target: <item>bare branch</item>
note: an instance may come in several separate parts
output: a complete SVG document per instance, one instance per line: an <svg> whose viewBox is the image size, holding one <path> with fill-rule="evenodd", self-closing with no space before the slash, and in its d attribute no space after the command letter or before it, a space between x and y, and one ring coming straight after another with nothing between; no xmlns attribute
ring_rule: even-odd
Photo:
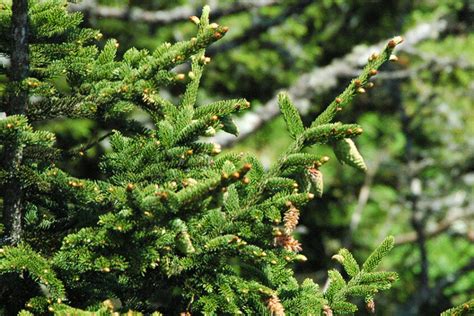
<svg viewBox="0 0 474 316"><path fill-rule="evenodd" d="M67 9L71 12L82 12L89 16L103 18L110 18L123 19L135 22L141 22L160 25L173 23L184 20L191 16L200 14L200 9L189 5L179 6L169 10L164 10L150 11L144 10L138 7L115 7L98 5L96 0L84 0L79 3L70 3ZM254 8L258 8L276 4L280 1L274 0L264 0L246 1L243 0L234 2L231 6L221 7L217 7L213 9L213 18L234 14Z"/></svg>
<svg viewBox="0 0 474 316"><path fill-rule="evenodd" d="M356 206L352 214L351 219L349 226L349 231L346 236L342 244L344 248L350 249L352 242L352 238L359 225L362 218L362 214L369 199L371 191L374 178L377 173L381 163L387 158L386 152L381 152L375 156L373 163L369 167L365 176L364 182L359 192L358 201Z"/></svg>
<svg viewBox="0 0 474 316"><path fill-rule="evenodd" d="M435 298L439 297L444 291L447 288L458 281L458 279L464 276L468 273L474 270L474 259L471 259L469 262L456 271L450 274L449 274L442 278L437 281L434 286L432 292L433 293Z"/></svg>
<svg viewBox="0 0 474 316"><path fill-rule="evenodd" d="M434 227L430 229L426 230L425 235L427 239L435 237L448 230L452 227L452 225L461 220L469 218L474 217L474 213L470 213L466 214L461 214L448 218L446 218L441 221ZM403 235L398 236L395 240L395 245L402 245L415 242L417 241L417 232L410 232Z"/></svg>

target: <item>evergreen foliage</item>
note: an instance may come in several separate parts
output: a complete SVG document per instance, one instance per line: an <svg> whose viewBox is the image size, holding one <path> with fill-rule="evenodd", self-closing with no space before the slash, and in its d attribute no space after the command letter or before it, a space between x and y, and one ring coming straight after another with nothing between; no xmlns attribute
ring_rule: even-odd
<svg viewBox="0 0 474 316"><path fill-rule="evenodd" d="M440 315L442 316L454 316L471 315L474 311L474 298L473 300L469 300L469 301L445 311Z"/></svg>
<svg viewBox="0 0 474 316"><path fill-rule="evenodd" d="M209 22L209 8L205 7L200 18L190 18L198 27L196 36L187 41L162 45L154 51L128 49L122 59L116 58L119 42L109 39L101 50L95 43L102 35L97 31L79 27L82 15L67 13L63 0L29 1L29 77L19 82L12 79L13 69L6 67L0 69L10 80L0 100L0 109L8 115L0 121L2 167L0 171L0 188L5 202L9 181L13 178L20 182L23 220L21 242L10 246L13 227L6 225L0 250L1 306L6 313L41 314L52 312L59 314L104 314L131 309L156 315L181 313L230 314L312 315L354 312L358 307L347 300L351 297L362 297L371 305L377 291L388 289L397 277L395 273L374 271L393 245L393 237L388 237L360 267L349 251L342 249L334 258L341 263L349 277L347 282L338 270L329 271L330 286L324 292L310 278L299 284L294 275L290 263L307 260L293 234L298 222L300 208L322 192L322 174L319 169L329 159L301 152L307 147L319 144L333 144L341 161L364 170L365 165L352 140L363 132L361 126L333 121L337 113L347 106L356 95L365 92L364 88L402 40L399 36L391 40L380 54L373 55L361 74L305 129L297 110L285 94L279 96L279 105L294 141L276 163L267 171L253 155L220 154L220 146L202 140L221 129L232 134L239 133L229 116L251 105L244 99L235 99L203 105L196 102L202 71L209 61L204 49L227 33L226 27ZM66 152L55 147L55 134L34 128L39 121L65 118L92 118L110 132L111 150L102 157L100 179L78 178L59 167L62 161L85 156L92 143ZM10 106L11 96L21 91L28 91L29 101L24 113L12 113ZM160 88L185 82L185 92L179 100L169 100L160 94ZM10 5L4 5L0 15L0 34L9 34L12 13ZM20 163L6 169L4 162L12 148L23 148ZM12 57L11 36L0 38L0 53ZM138 110L148 113L151 125L132 119L132 113ZM178 66L189 63L188 73L177 73ZM59 81L67 82L66 90Z"/></svg>

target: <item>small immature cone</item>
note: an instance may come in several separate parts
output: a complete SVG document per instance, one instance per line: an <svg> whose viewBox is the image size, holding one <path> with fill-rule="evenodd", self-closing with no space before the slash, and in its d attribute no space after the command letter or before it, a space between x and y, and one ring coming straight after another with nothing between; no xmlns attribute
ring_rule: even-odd
<svg viewBox="0 0 474 316"><path fill-rule="evenodd" d="M284 219L284 221L285 233L289 235L293 232L297 225L299 220L299 215L300 213L298 209L292 205L291 205L289 209L285 212Z"/></svg>
<svg viewBox="0 0 474 316"><path fill-rule="evenodd" d="M373 299L370 299L366 304L366 308L369 313L374 314L375 314L375 303Z"/></svg>
<svg viewBox="0 0 474 316"><path fill-rule="evenodd" d="M365 163L363 158L359 152L352 139L346 138L335 143L333 147L335 155L342 164L347 164L353 167L362 171L366 171L367 167Z"/></svg>
<svg viewBox="0 0 474 316"><path fill-rule="evenodd" d="M297 240L293 238L293 236L285 234L280 234L282 235L275 236L274 239L274 245L282 247L287 250L290 251L294 252L298 252L302 250L301 243Z"/></svg>
<svg viewBox="0 0 474 316"><path fill-rule="evenodd" d="M315 168L308 168L308 172L312 187L313 190L318 197L322 197L323 191L323 176L322 172Z"/></svg>
<svg viewBox="0 0 474 316"><path fill-rule="evenodd" d="M323 314L326 316L333 316L333 312L329 305L324 305L323 308Z"/></svg>
<svg viewBox="0 0 474 316"><path fill-rule="evenodd" d="M268 299L267 300L267 307L270 312L272 316L283 316L285 315L284 308L276 294L274 294Z"/></svg>
<svg viewBox="0 0 474 316"><path fill-rule="evenodd" d="M195 252L195 249L193 245L189 234L187 231L183 231L177 235L175 240L176 242L177 249L182 253L186 255Z"/></svg>
<svg viewBox="0 0 474 316"><path fill-rule="evenodd" d="M121 308L122 308L122 304L120 300L120 299L115 298L111 298L104 301L102 303L108 310L113 311L117 310Z"/></svg>

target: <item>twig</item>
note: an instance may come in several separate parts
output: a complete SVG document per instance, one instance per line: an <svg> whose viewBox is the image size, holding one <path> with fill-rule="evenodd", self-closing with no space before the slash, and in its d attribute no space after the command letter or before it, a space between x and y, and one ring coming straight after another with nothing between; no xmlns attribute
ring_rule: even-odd
<svg viewBox="0 0 474 316"><path fill-rule="evenodd" d="M454 223L462 219L471 218L474 214L470 213L471 214L463 214L450 218L446 218L441 221L433 228L427 230L424 234L427 239L435 237L448 230L449 230ZM395 239L395 245L402 245L410 243L416 242L418 237L416 232L413 231L399 236Z"/></svg>
<svg viewBox="0 0 474 316"><path fill-rule="evenodd" d="M97 139L90 141L86 144L82 145L79 149L72 149L63 153L64 157L74 157L78 155L84 155L86 151L90 149L95 146L108 137L114 134L114 131L109 131L111 132L108 132L102 136L97 138Z"/></svg>

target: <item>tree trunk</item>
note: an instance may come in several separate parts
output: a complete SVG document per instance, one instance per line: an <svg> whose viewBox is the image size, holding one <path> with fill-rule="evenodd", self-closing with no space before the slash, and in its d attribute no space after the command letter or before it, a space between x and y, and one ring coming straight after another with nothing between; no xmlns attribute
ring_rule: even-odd
<svg viewBox="0 0 474 316"><path fill-rule="evenodd" d="M12 32L13 38L11 58L11 67L9 73L10 80L13 88L10 92L9 105L7 115L24 114L26 110L28 99L28 91L22 84L23 80L28 77L29 71L28 38L28 4L27 0L14 0L12 6ZM6 230L7 242L14 245L20 243L22 232L22 192L19 175L19 170L23 155L23 150L22 145L18 142L14 142L9 144L5 144L5 155L3 158L3 163L6 170L10 175L6 184L3 196L4 200L3 218Z"/></svg>

